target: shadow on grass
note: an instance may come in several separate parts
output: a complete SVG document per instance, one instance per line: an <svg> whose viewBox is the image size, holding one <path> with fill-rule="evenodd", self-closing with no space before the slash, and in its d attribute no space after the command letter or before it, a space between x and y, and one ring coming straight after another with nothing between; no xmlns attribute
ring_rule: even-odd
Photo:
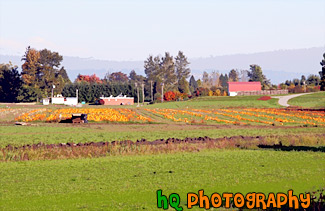
<svg viewBox="0 0 325 211"><path fill-rule="evenodd" d="M325 152L325 148L324 146L320 147L302 146L285 146L280 143L281 144L269 145L258 145L259 148L266 149L273 149L279 151L306 151L321 152Z"/></svg>

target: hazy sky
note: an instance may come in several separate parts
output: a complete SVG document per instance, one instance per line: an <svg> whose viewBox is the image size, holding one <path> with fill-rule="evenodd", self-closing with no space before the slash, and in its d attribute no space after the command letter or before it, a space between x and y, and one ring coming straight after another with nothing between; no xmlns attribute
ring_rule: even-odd
<svg viewBox="0 0 325 211"><path fill-rule="evenodd" d="M174 55L181 49L189 58L242 53L249 53L274 50L305 48L325 46L325 0L196 0L118 0L112 1L106 0L52 0L0 0L0 54L22 55L28 45L37 49L46 48L64 55L114 60L145 60L149 54L155 55L162 54L167 51Z"/></svg>

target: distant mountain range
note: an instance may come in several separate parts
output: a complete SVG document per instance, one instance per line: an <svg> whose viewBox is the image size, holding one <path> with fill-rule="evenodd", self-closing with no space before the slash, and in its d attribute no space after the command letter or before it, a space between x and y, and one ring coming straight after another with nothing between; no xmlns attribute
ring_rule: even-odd
<svg viewBox="0 0 325 211"><path fill-rule="evenodd" d="M232 69L249 69L249 64L257 64L261 66L264 74L270 79L272 83L277 84L283 82L288 79L300 78L303 73L306 76L313 74L317 74L321 69L320 63L323 53L325 53L325 47L313 47L315 48L302 49L284 50L247 54L240 54L220 56L214 56L203 58L189 58L191 71L196 79L200 78L204 70L205 71L210 72L214 70L218 71L221 73L227 73ZM78 57L64 56L62 64L65 68L71 80L73 81L79 73L82 74L95 74L102 78L108 71L111 72L120 71L128 74L131 70L135 70L139 74L145 75L143 65L146 58L142 61L119 61L101 60L93 58L82 58ZM7 63L10 61L15 65L22 66L21 56L0 55L0 63Z"/></svg>

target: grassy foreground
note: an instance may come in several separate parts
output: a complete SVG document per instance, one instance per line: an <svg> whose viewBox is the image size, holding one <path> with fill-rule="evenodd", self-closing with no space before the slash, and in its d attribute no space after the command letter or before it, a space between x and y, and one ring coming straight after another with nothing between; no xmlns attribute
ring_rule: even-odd
<svg viewBox="0 0 325 211"><path fill-rule="evenodd" d="M0 179L1 183L0 192L0 209L5 210L77 210L81 209L94 210L156 210L156 190L162 189L164 194L177 193L181 196L181 206L185 207L187 192L196 192L203 188L208 196L214 192L240 192L245 193L255 191L267 193L272 192L286 191L292 188L295 194L316 189L325 185L325 154L308 152L290 152L251 150L207 150L196 153L184 153L134 156L112 157L89 159L42 161L0 163Z"/></svg>

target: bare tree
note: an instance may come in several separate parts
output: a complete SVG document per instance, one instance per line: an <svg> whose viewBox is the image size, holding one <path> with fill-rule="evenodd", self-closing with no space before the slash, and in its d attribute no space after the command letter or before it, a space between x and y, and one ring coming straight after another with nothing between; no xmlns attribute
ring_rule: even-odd
<svg viewBox="0 0 325 211"><path fill-rule="evenodd" d="M214 86L219 86L219 78L220 76L219 71L212 71L211 75L210 73L210 77L211 85Z"/></svg>
<svg viewBox="0 0 325 211"><path fill-rule="evenodd" d="M240 70L239 73L239 81L244 82L248 82L249 81L248 74L248 70Z"/></svg>

